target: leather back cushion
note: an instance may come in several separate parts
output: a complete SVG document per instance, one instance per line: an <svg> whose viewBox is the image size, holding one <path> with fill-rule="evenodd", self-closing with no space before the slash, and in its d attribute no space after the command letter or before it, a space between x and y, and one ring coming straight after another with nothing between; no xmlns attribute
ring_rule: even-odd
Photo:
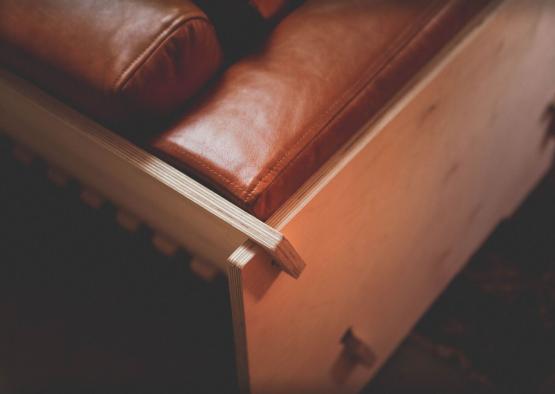
<svg viewBox="0 0 555 394"><path fill-rule="evenodd" d="M222 53L214 28L203 11L191 1L185 0L1 0L0 5L0 64L10 68L85 112L120 129L131 124L142 125L144 121L161 119L179 108L209 80L222 64Z"/></svg>

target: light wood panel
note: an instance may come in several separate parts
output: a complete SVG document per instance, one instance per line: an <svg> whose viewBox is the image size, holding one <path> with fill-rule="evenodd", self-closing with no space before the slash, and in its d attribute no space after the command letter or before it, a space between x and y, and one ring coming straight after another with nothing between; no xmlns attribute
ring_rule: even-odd
<svg viewBox="0 0 555 394"><path fill-rule="evenodd" d="M74 177L131 213L139 217L155 229L191 252L225 269L227 258L236 248L248 239L262 246L283 269L296 278L304 267L303 261L282 234L167 164L40 91L36 87L0 69L0 130Z"/></svg>
<svg viewBox="0 0 555 394"><path fill-rule="evenodd" d="M355 138L318 173L270 222L290 239L308 264L302 275L296 282L270 265L258 246L247 242L230 257L234 269L230 276L238 346L249 355L239 362L245 387L256 393L307 392L352 393L358 391L383 363L425 310L488 235L497 223L512 212L550 166L554 150L554 143L547 135L546 107L555 93L555 8L549 0L524 2L513 0L491 9L455 41L381 117ZM350 327L378 359L370 370L346 356L340 340Z"/></svg>

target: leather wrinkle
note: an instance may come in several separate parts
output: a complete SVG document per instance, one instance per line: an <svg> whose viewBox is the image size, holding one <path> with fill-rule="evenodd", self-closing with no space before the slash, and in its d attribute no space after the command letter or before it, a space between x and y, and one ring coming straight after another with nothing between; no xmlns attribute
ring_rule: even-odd
<svg viewBox="0 0 555 394"><path fill-rule="evenodd" d="M181 16L166 28L156 35L157 39L149 44L122 72L113 85L113 92L116 93L125 90L127 85L137 73L140 69L142 65L146 64L149 59L155 54L157 50L164 46L167 40L171 38L173 34L183 28L192 21L197 20L203 21L209 26L211 26L210 22L204 17L193 12L190 13L194 16ZM130 75L125 75L130 72Z"/></svg>

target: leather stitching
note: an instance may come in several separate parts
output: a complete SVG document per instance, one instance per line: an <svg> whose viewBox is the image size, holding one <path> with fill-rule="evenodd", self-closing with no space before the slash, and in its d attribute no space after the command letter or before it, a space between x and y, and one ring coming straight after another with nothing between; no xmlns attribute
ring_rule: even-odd
<svg viewBox="0 0 555 394"><path fill-rule="evenodd" d="M191 152L184 149L180 147L174 143L170 143L171 145L168 144L168 148L179 154L187 157L199 166L207 170L212 174L223 181L227 185L231 187L237 194L241 196L245 192L245 188L236 182L233 181L228 177L214 169ZM165 143L163 143L157 147L160 150Z"/></svg>
<svg viewBox="0 0 555 394"><path fill-rule="evenodd" d="M416 29L426 25L431 21L430 14L437 9L438 1L429 6L429 10L420 18L424 19L418 24L409 25L401 34L397 44L392 47L382 64L371 68L370 72L374 71L368 80L368 74L364 77L359 79L317 119L318 120L324 119L323 125L319 126L322 122L320 121L308 129L291 147L287 148L281 158L268 169L259 175L252 185L247 188L241 188L242 192L240 196L248 203L252 202L254 195L264 183L268 177L282 170L287 167L279 168L280 164L291 155L298 146L305 142L308 137L317 138L334 118L340 114L342 108L348 105L357 95L361 91L373 81L376 79L382 69L387 66L390 60L395 57L414 40L415 35L412 34ZM316 134L312 135L314 130L320 127L320 130ZM297 154L298 156L304 151L300 150Z"/></svg>

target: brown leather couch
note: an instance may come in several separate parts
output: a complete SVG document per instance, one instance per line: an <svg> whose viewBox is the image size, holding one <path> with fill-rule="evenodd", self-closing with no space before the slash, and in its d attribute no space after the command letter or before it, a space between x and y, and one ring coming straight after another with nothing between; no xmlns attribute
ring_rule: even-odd
<svg viewBox="0 0 555 394"><path fill-rule="evenodd" d="M73 106L146 147L181 170L193 176L261 219L267 219L343 144L390 101L394 96L488 1L442 0L394 1L314 0L303 3L286 1L202 0L196 4L190 0L140 1L3 0L0 4L0 62Z"/></svg>
<svg viewBox="0 0 555 394"><path fill-rule="evenodd" d="M192 255L191 270L207 280L224 271L229 298L238 384L245 393L356 393L373 376L427 308L498 223L513 211L551 165L555 144L547 132L550 123L548 113L555 89L555 14L549 1L491 0L83 0L0 0L0 131L15 141L17 156L27 158L24 147L45 159L56 181L73 176L82 183L82 198L97 206L103 195L116 206L118 222L133 232L142 222L150 227L154 246L171 255L181 246ZM198 299L195 310L183 310L188 319L202 321L204 299ZM192 362L190 373L220 373ZM209 334L229 325L229 317L221 316L226 324L211 322Z"/></svg>

